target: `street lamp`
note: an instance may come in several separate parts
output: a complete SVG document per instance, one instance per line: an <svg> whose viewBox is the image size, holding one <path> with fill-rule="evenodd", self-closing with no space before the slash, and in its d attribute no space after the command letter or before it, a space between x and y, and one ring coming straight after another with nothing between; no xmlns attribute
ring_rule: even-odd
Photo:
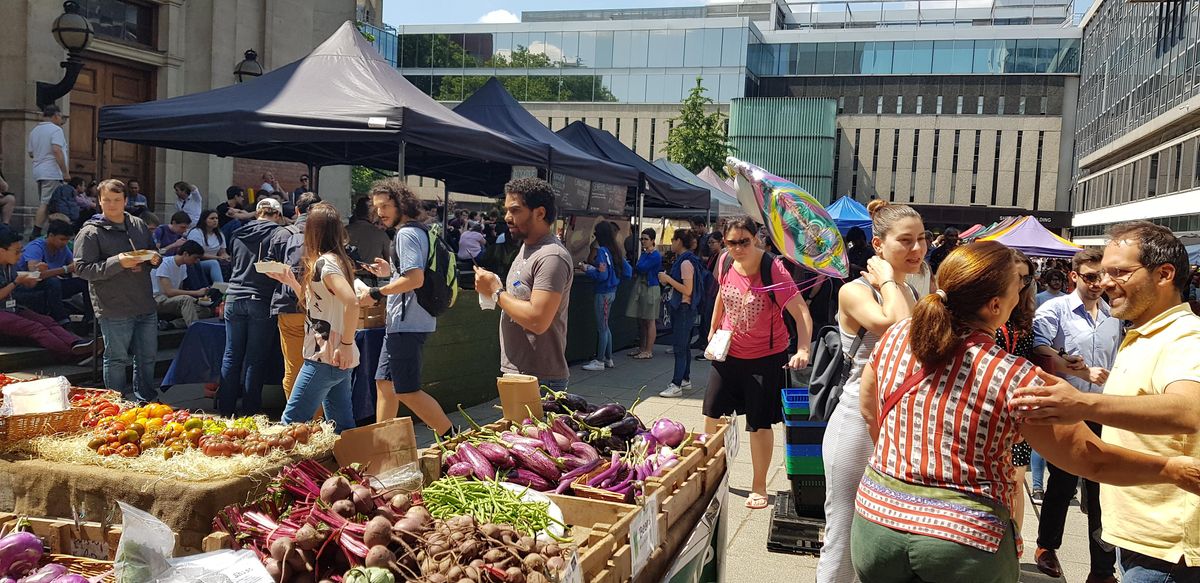
<svg viewBox="0 0 1200 583"><path fill-rule="evenodd" d="M258 55L253 49L245 50L244 56L244 60L237 65L234 71L239 83L244 81L248 78L258 77L262 75L264 71L262 65L257 61Z"/></svg>
<svg viewBox="0 0 1200 583"><path fill-rule="evenodd" d="M52 23L52 32L58 44L68 52L67 60L59 64L65 71L64 78L55 84L38 82L36 99L39 108L44 108L71 91L84 64L80 55L89 45L93 35L92 27L85 17L79 14L79 4L75 1L69 0L63 3L63 13Z"/></svg>

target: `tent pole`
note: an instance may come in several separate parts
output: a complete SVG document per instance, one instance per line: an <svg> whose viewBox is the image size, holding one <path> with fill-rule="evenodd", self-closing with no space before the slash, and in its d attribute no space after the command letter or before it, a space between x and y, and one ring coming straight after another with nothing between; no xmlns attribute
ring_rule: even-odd
<svg viewBox="0 0 1200 583"><path fill-rule="evenodd" d="M643 230L644 218L644 176L639 176L638 189L638 234Z"/></svg>
<svg viewBox="0 0 1200 583"><path fill-rule="evenodd" d="M102 381L100 373L100 364L101 358L99 354L99 343L94 341L101 336L98 323L98 318L93 317L92 322L93 341L92 360L92 381L94 385L100 386ZM101 139L99 142L99 150L97 154L97 180L103 181L105 174L105 140ZM148 201L152 206L153 202Z"/></svg>
<svg viewBox="0 0 1200 583"><path fill-rule="evenodd" d="M442 225L442 233L446 233L448 226L449 206L450 190L447 183L443 180L443 210L441 219Z"/></svg>
<svg viewBox="0 0 1200 583"><path fill-rule="evenodd" d="M405 157L406 142L402 139L399 143L398 154L398 176L402 179L406 180L407 178L405 163L406 162Z"/></svg>
<svg viewBox="0 0 1200 583"><path fill-rule="evenodd" d="M320 176L321 166L310 166L310 184L312 192L319 194L320 182Z"/></svg>

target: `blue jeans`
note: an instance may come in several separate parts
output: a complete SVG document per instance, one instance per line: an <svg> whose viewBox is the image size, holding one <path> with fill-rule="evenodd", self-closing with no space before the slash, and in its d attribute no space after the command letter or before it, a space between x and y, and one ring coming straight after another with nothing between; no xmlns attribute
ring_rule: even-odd
<svg viewBox="0 0 1200 583"><path fill-rule="evenodd" d="M671 308L672 344L675 362L672 384L679 385L686 380L690 380L690 368L692 360L690 346L691 335L697 313L690 304L681 303L678 307Z"/></svg>
<svg viewBox="0 0 1200 583"><path fill-rule="evenodd" d="M1178 564L1174 564L1117 547L1117 562L1123 583L1200 583L1200 567L1186 567L1182 560Z"/></svg>
<svg viewBox="0 0 1200 583"><path fill-rule="evenodd" d="M1033 490L1040 490L1044 491L1044 477L1047 468L1045 459L1039 455L1037 451L1032 451L1031 458L1030 470L1032 477L1032 486Z"/></svg>
<svg viewBox="0 0 1200 583"><path fill-rule="evenodd" d="M270 302L265 300L247 300L241 299L226 303L224 314L226 325L226 342L221 371L220 383L216 399L216 406L221 415L232 418L238 411L237 402L242 399L241 413L246 416L260 413L264 370L268 366L265 362L273 344L278 343L278 331L275 317L270 315Z"/></svg>
<svg viewBox="0 0 1200 583"><path fill-rule="evenodd" d="M612 304L616 296L615 292L599 293L594 295L594 305L597 328L598 340L596 355L596 360L602 361L612 360L613 342L609 322Z"/></svg>
<svg viewBox="0 0 1200 583"><path fill-rule="evenodd" d="M216 283L223 283L224 281L221 267L221 263L217 260L202 260L199 264L199 266L203 272L207 275L210 285Z"/></svg>
<svg viewBox="0 0 1200 583"><path fill-rule="evenodd" d="M126 318L98 318L105 347L103 358L103 376L106 387L120 393L131 400L148 403L157 397L157 390L154 382L158 335L157 314L153 312ZM129 392L126 370L132 363L134 372L133 390Z"/></svg>
<svg viewBox="0 0 1200 583"><path fill-rule="evenodd" d="M352 402L352 389L351 380L353 369L340 369L331 365L311 360L305 360L300 370L282 416L283 424L304 422L312 419L319 405L323 405L325 418L335 421L335 434L355 427Z"/></svg>
<svg viewBox="0 0 1200 583"><path fill-rule="evenodd" d="M545 386L551 390L557 392L562 392L567 390L569 379L555 379L551 380L545 379L538 379L539 386Z"/></svg>

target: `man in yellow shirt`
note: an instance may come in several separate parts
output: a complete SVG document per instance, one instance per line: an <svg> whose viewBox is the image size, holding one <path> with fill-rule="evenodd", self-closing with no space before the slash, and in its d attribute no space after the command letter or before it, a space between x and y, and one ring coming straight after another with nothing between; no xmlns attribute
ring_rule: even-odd
<svg viewBox="0 0 1200 583"><path fill-rule="evenodd" d="M1152 455L1200 457L1200 320L1183 300L1191 276L1186 249L1169 229L1142 220L1114 226L1101 264L1102 284L1111 301L1111 314L1130 323L1102 394L1082 393L1064 381L1050 386L1021 388L1010 405L1019 408L1028 423L1073 423L1084 419L1104 424L1103 441ZM1116 546L1123 583L1200 583L1200 497L1170 485L1123 487L1100 485L1103 514L1103 540Z"/></svg>

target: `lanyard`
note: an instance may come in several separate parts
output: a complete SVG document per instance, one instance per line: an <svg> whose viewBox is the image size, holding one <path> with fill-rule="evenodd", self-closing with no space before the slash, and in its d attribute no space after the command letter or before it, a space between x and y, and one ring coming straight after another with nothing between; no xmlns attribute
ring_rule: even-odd
<svg viewBox="0 0 1200 583"><path fill-rule="evenodd" d="M1001 333L1005 342L1005 346L1006 352L1012 352L1016 350L1016 343L1020 337L1020 330L1014 330L1010 331L1005 323L1000 329L1000 333Z"/></svg>

